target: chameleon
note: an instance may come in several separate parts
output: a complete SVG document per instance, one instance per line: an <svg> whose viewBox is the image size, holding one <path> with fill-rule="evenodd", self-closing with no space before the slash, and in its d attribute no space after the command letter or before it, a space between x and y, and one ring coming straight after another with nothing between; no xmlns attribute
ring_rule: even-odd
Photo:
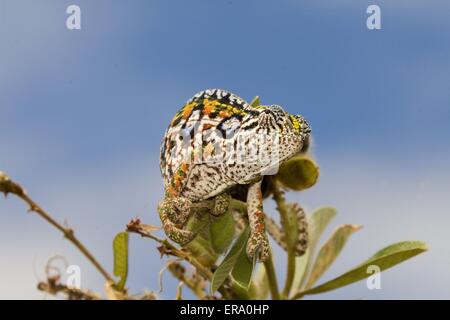
<svg viewBox="0 0 450 320"><path fill-rule="evenodd" d="M233 93L219 89L207 89L196 94L175 114L166 131L160 149L160 168L164 183L165 196L158 206L158 211L164 231L169 238L182 246L193 240L197 233L186 229L189 220L193 213L201 209L209 208L209 214L218 217L228 212L232 188L247 186L246 199L250 233L246 246L246 254L251 261L254 257L259 262L265 261L269 256L269 245L267 236L261 186L264 175L275 174L277 169L282 163L301 151L311 132L310 126L303 116L288 114L280 105L252 105Z"/></svg>

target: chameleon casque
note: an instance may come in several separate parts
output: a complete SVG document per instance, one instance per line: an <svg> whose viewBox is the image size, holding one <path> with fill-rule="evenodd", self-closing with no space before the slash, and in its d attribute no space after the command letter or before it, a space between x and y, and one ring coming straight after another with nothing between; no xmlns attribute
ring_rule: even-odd
<svg viewBox="0 0 450 320"><path fill-rule="evenodd" d="M269 247L262 204L261 182L265 174L274 174L279 165L299 152L310 135L310 127L302 116L289 114L278 105L252 106L239 97L225 90L211 89L200 92L188 101L174 117L167 130L161 146L160 167L164 181L165 197L158 206L158 210L166 236L183 246L191 241L196 234L186 228L190 216L201 208L210 208L209 212L215 217L227 213L231 191L234 187L245 185L248 189L246 197L250 236L245 249L250 260L256 255L258 261L265 261L269 254Z"/></svg>

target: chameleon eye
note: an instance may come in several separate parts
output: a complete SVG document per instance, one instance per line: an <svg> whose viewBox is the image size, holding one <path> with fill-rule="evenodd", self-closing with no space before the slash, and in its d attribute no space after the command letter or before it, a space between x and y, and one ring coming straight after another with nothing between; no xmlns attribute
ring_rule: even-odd
<svg viewBox="0 0 450 320"><path fill-rule="evenodd" d="M297 120L297 116L291 115L289 115L289 119L291 124L292 124L292 126L295 130L299 130L300 128L300 123L298 119Z"/></svg>

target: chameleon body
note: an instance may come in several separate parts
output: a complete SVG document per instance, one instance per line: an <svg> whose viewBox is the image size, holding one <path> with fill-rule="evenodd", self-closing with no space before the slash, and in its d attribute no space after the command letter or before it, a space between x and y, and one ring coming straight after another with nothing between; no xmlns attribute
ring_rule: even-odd
<svg viewBox="0 0 450 320"><path fill-rule="evenodd" d="M227 212L231 190L239 185L248 186L247 199L247 207L250 229L250 235L246 248L247 255L251 260L256 255L257 261L264 261L269 256L269 250L262 204L261 182L264 174L275 174L278 166L301 150L304 142L310 136L310 127L303 117L289 114L278 105L262 106L252 106L239 97L225 90L213 89L200 92L187 102L174 117L167 130L161 146L160 165L164 182L165 196L157 208L165 231L169 238L183 246L196 237L193 232L185 229L190 216L198 209L207 207L212 215L219 216Z"/></svg>

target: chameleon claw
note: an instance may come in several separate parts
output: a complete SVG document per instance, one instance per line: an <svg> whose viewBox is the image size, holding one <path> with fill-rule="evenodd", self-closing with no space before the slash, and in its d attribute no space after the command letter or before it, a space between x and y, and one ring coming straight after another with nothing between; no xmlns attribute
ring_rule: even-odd
<svg viewBox="0 0 450 320"><path fill-rule="evenodd" d="M193 240L196 236L197 234L191 231L181 229L177 227L173 224L169 222L169 223L164 224L164 230L166 234L171 240L175 242L181 246L183 246L187 244Z"/></svg>
<svg viewBox="0 0 450 320"><path fill-rule="evenodd" d="M269 257L269 243L267 237L265 233L261 233L259 234L252 234L248 240L246 248L246 252L249 259L252 261L256 255L256 262L262 262L266 261Z"/></svg>

